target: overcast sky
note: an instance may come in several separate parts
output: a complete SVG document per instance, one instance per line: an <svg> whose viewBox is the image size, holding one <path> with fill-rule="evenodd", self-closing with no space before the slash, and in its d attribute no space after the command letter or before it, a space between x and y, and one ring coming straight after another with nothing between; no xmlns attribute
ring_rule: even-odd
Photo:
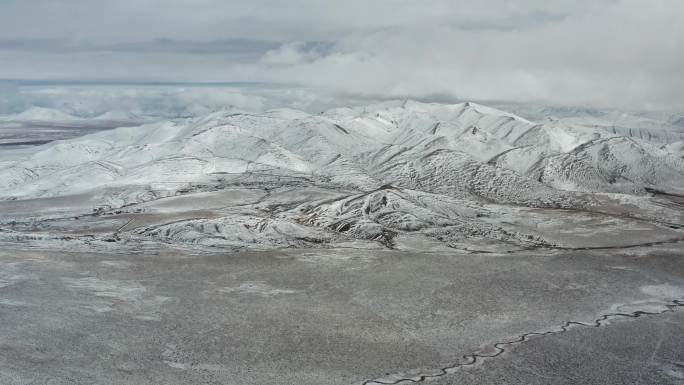
<svg viewBox="0 0 684 385"><path fill-rule="evenodd" d="M684 110L684 1L680 0L470 0L339 0L0 0L0 79L41 79L221 82L271 82L320 87L342 93L384 97L451 98L485 100L543 101L548 103L649 109L660 108Z"/></svg>

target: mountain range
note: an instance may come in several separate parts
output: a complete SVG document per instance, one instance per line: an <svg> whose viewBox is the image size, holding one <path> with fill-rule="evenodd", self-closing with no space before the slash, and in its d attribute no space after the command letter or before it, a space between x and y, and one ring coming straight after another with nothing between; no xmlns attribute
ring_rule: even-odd
<svg viewBox="0 0 684 385"><path fill-rule="evenodd" d="M89 196L80 211L131 219L116 235L116 240L152 240L166 243L238 248L309 247L346 244L398 248L448 247L472 250L503 250L532 247L601 247L638 241L676 239L684 219L681 210L684 193L684 129L672 123L623 118L609 121L604 117L548 118L532 121L504 111L471 102L450 105L395 101L350 108L336 108L316 115L286 108L254 113L226 110L197 118L157 122L135 127L124 127L39 146L26 157L0 163L0 198L7 202ZM9 215L14 232L25 231L27 218Z"/></svg>

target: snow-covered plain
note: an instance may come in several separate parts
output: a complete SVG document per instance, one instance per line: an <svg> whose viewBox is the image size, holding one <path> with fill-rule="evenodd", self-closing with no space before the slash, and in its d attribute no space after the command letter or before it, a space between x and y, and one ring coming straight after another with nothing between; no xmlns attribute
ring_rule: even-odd
<svg viewBox="0 0 684 385"><path fill-rule="evenodd" d="M449 248L472 251L510 251L537 247L560 248L613 247L680 240L684 216L681 208L684 194L684 129L674 122L620 115L549 118L532 121L501 110L470 102L450 105L395 101L350 108L337 108L316 115L286 108L254 113L227 110L196 118L158 122L134 127L124 127L42 145L20 158L0 158L0 238L7 241L97 244L103 247L161 243L200 248L358 247L431 250ZM46 110L34 109L5 120L68 120L69 116ZM100 119L134 119L117 111Z"/></svg>

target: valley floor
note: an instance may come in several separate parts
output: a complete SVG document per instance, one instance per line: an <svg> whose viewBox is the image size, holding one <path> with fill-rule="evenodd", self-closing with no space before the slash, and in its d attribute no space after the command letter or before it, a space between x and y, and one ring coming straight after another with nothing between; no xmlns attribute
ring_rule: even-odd
<svg viewBox="0 0 684 385"><path fill-rule="evenodd" d="M258 252L193 254L168 248L135 253L68 252L9 247L0 250L0 384L344 384L409 383L462 361L467 354L495 355L497 342L512 341L529 332L559 331L566 321L593 322L606 314L644 312L664 314L609 318L596 328L578 326L519 344L506 345L503 353L426 382L437 384L684 384L684 308L674 306L673 300L684 300L684 267L681 243L642 248L584 251L527 251L504 254L424 253L352 249L288 249Z"/></svg>

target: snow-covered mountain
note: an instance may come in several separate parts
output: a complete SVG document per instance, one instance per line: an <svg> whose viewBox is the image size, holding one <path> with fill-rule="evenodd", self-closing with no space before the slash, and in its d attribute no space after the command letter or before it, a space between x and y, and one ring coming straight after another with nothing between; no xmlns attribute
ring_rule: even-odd
<svg viewBox="0 0 684 385"><path fill-rule="evenodd" d="M98 122L114 122L131 123L138 122L138 125L148 119L132 112L120 110L111 110L89 118L85 118L81 116L76 116L57 109L33 106L23 112L15 114L0 116L0 121L8 122L29 123L55 123L59 124L70 123L86 123L95 124Z"/></svg>
<svg viewBox="0 0 684 385"><path fill-rule="evenodd" d="M235 246L254 244L276 246L318 244L355 238L389 245L413 232L447 244L458 244L460 238L480 238L522 247L557 244L551 235L537 229L521 232L521 210L572 210L655 222L680 223L680 215L653 201L652 192L684 196L684 162L681 145L684 135L669 124L630 131L628 121L617 125L604 124L592 118L543 119L537 123L500 110L473 103L450 105L397 101L352 108L340 108L314 115L286 108L257 114L223 111L200 118L120 128L42 146L27 159L0 166L0 198L9 199L47 198L80 194L96 194L95 205L144 211L146 206L159 198L251 187L282 193L283 188L297 191L308 199L273 199L268 208L255 204L232 209L229 201L219 214L130 229L132 234L159 240ZM311 189L324 189L324 197L309 196ZM523 214L536 218L539 212ZM502 217L509 217L506 225L502 225Z"/></svg>
<svg viewBox="0 0 684 385"><path fill-rule="evenodd" d="M141 122L146 120L137 114L130 112L119 110L114 110L112 111L108 111L93 118L93 120L103 121L124 122Z"/></svg>
<svg viewBox="0 0 684 385"><path fill-rule="evenodd" d="M15 122L39 122L60 123L77 121L81 121L83 119L55 109L39 107L34 106L20 113L1 117L0 120Z"/></svg>

